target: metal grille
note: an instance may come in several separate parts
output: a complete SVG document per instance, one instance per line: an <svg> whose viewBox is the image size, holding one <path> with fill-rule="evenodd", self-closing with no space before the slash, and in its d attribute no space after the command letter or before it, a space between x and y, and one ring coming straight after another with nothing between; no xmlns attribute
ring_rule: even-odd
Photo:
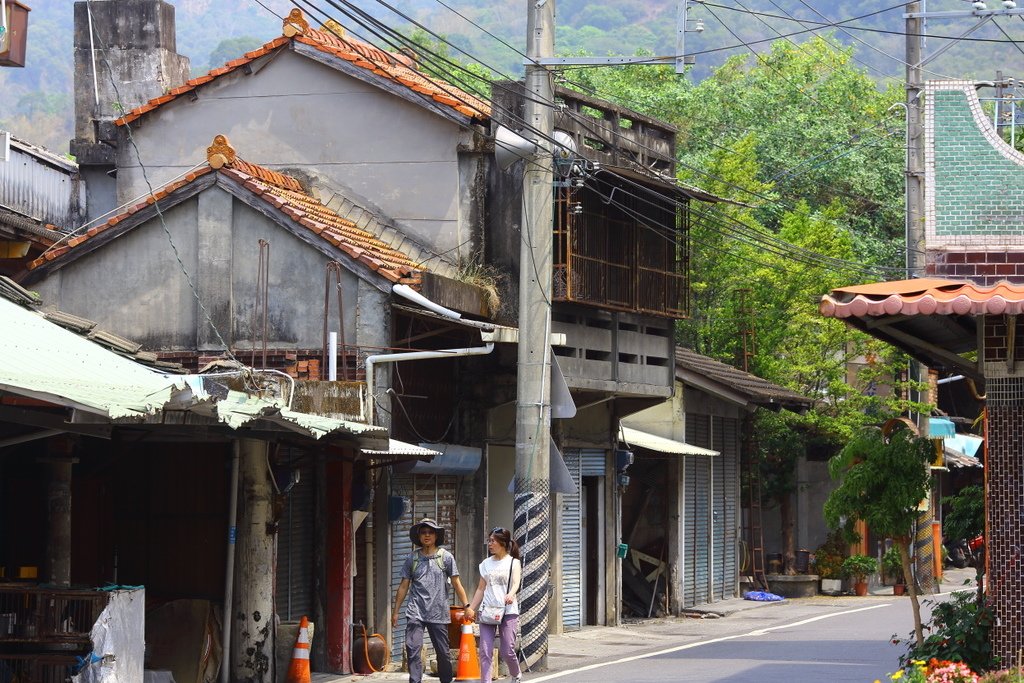
<svg viewBox="0 0 1024 683"><path fill-rule="evenodd" d="M65 683L71 679L71 671L78 657L72 655L22 654L0 654L0 681L13 681L19 683Z"/></svg>
<svg viewBox="0 0 1024 683"><path fill-rule="evenodd" d="M986 382L986 393L988 404L993 405L1007 406L1024 404L1024 378L988 378Z"/></svg>
<svg viewBox="0 0 1024 683"><path fill-rule="evenodd" d="M0 588L0 642L43 643L76 643L89 644L91 629L108 600L108 593L92 591L58 590L44 589L33 586L6 585Z"/></svg>
<svg viewBox="0 0 1024 683"><path fill-rule="evenodd" d="M555 198L553 289L556 300L586 303L614 310L649 313L678 318L687 316L688 288L688 209L678 210L674 201L653 192L649 193L623 185L623 181L603 176L592 180L584 190L562 188ZM577 205L583 210L579 213L574 212Z"/></svg>
<svg viewBox="0 0 1024 683"><path fill-rule="evenodd" d="M315 469L310 458L302 459L302 451L291 448L283 448L280 454L280 463L299 470L299 480L291 489L284 500L277 536L276 610L280 618L289 621L297 621L303 616L313 617L314 554L315 534Z"/></svg>

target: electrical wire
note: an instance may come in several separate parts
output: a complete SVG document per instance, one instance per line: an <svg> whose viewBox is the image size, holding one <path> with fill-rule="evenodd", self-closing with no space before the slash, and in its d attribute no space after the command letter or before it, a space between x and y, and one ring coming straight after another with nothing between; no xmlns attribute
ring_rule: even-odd
<svg viewBox="0 0 1024 683"><path fill-rule="evenodd" d="M130 125L126 122L124 126L128 140L134 152L150 195L153 199L153 205L160 224L179 267L206 321L210 326L229 359L246 368L235 356L224 338L199 294L194 282L185 265L168 227L148 174L148 170L143 162L140 151L134 139ZM98 30L93 29L96 41L101 46L100 55L107 71L107 75L119 104L123 101L115 78L113 69L107 57L107 44L102 39ZM244 371L241 376L254 392L260 388L252 379L249 372ZM95 0L86 0L89 7Z"/></svg>

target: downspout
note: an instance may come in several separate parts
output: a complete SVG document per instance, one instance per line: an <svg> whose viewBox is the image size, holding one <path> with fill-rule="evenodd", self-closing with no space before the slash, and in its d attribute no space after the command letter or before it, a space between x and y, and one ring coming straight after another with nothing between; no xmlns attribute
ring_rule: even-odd
<svg viewBox="0 0 1024 683"><path fill-rule="evenodd" d="M381 354L368 356L365 360L367 392L368 399L365 404L365 411L362 417L367 424L373 424L374 404L374 364L416 360L434 359L491 354L494 348L494 342L487 342L485 346L427 351Z"/></svg>
<svg viewBox="0 0 1024 683"><path fill-rule="evenodd" d="M365 370L367 390L367 397L362 416L363 421L368 424L373 424L374 408L374 366L379 363L384 363L481 355L490 354L494 348L494 341L488 341L485 346L427 351L418 351L370 355L365 360ZM494 326L489 323L462 319L461 314L446 308L428 299L406 285L397 284L392 287L393 293L420 305L437 314L454 320L458 320L467 325L479 328L483 332L493 331Z"/></svg>
<svg viewBox="0 0 1024 683"><path fill-rule="evenodd" d="M220 683L228 683L231 664L232 609L233 597L233 579L237 533L237 505L240 453L240 444L236 438L232 443L232 454L230 478L228 539L227 556L225 575L224 604L222 612L222 650L223 654L219 679Z"/></svg>

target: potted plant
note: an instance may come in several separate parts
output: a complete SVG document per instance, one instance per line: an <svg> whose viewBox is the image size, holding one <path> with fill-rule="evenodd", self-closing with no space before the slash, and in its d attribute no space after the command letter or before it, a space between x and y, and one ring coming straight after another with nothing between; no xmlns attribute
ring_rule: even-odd
<svg viewBox="0 0 1024 683"><path fill-rule="evenodd" d="M893 545L882 555L882 568L886 576L894 580L893 591L894 595L904 595L906 584L903 573L902 562L897 546Z"/></svg>
<svg viewBox="0 0 1024 683"><path fill-rule="evenodd" d="M846 554L846 545L839 532L831 532L824 543L816 549L812 557L813 572L819 576L821 581L821 593L837 596L842 591L841 576L841 566Z"/></svg>
<svg viewBox="0 0 1024 683"><path fill-rule="evenodd" d="M876 572L878 568L876 560L872 557L864 555L852 555L843 561L841 567L841 572L844 577L853 580L856 595L863 596L867 594L867 576Z"/></svg>

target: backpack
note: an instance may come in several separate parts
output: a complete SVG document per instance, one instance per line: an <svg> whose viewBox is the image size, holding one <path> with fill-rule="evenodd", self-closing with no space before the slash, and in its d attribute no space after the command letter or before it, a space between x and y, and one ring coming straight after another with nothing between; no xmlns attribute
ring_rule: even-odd
<svg viewBox="0 0 1024 683"><path fill-rule="evenodd" d="M445 565L444 556L448 552L440 547L438 547L434 559L438 566L447 578L447 571ZM414 550L411 555L412 565L410 572L410 576L415 576L415 572L421 557L419 550Z"/></svg>

